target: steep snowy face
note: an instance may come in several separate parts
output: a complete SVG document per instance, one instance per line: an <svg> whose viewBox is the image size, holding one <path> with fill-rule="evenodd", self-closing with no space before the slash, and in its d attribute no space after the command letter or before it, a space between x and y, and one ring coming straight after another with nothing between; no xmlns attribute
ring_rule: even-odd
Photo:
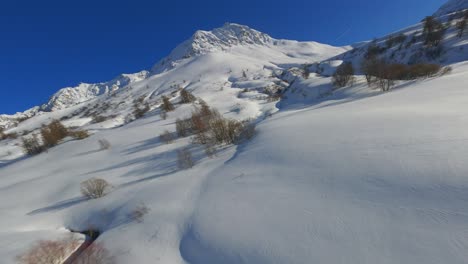
<svg viewBox="0 0 468 264"><path fill-rule="evenodd" d="M189 39L185 41L174 49L168 56L153 67L152 73L158 73L173 68L176 61L182 59L217 51L225 51L234 46L241 45L269 45L274 41L269 35L250 28L247 26L231 23L226 23L223 27L215 29L211 31L196 31L194 35Z"/></svg>
<svg viewBox="0 0 468 264"><path fill-rule="evenodd" d="M148 71L143 71L133 74L122 74L116 78L108 82L93 84L82 83L75 87L70 87L64 88L55 93L47 103L41 106L41 110L49 112L64 109L82 102L92 99L96 97L110 92L115 91L132 83L144 80L148 75Z"/></svg>
<svg viewBox="0 0 468 264"><path fill-rule="evenodd" d="M435 13L434 12L434 16L440 16L464 9L468 9L468 0L450 0L445 4Z"/></svg>

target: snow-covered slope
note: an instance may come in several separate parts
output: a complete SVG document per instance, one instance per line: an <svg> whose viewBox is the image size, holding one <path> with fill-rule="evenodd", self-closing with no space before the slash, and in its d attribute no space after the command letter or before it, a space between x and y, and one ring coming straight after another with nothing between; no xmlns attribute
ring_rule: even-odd
<svg viewBox="0 0 468 264"><path fill-rule="evenodd" d="M468 64L456 65L451 75L397 87L393 92L377 96L367 89L363 79L351 89L340 90L326 100L315 100L310 107L280 112L259 125L257 138L237 148L230 147L222 151L213 159L207 158L199 146L192 145L187 137L169 145L162 144L156 136L166 129L174 130L174 118L186 115L192 108L188 105L180 107L164 121L157 115L151 115L120 128L103 131L83 141L70 141L37 156L0 167L0 206L2 230L0 252L6 263L38 239L50 239L66 235L63 228L84 229L91 225L104 233L98 238L117 258L117 263L446 263L465 263L468 258L465 248L468 242L462 231L467 228L468 200L465 195L468 184L465 162L468 98L465 92ZM102 199L89 201L80 198L79 183L92 177L103 177L114 185L114 191ZM175 163L177 150L189 145L197 164L192 170L178 170ZM142 223L128 221L128 214L141 203L145 203L151 210ZM109 139L113 147L107 151L97 151L99 138ZM323 79L315 76L311 80Z"/></svg>
<svg viewBox="0 0 468 264"><path fill-rule="evenodd" d="M465 162L468 124L468 96L465 85L468 75L468 62L451 64L468 58L462 48L445 63L454 67L451 74L422 80L398 82L394 89L386 93L369 88L362 77L358 75L354 86L334 90L329 76L343 60L359 60L359 48L334 47L317 43L274 39L265 34L238 24L227 24L221 28L210 31L199 31L148 72L122 76L110 82L60 91L45 112L36 107L24 118L25 113L0 117L0 121L15 122L4 133L17 133L20 138L0 141L0 252L4 264L14 263L14 257L25 251L38 240L64 237L72 230L98 229L101 233L98 239L115 257L117 264L138 263L191 264L294 263L467 263L468 230L468 167ZM250 119L257 124L257 134L252 140L236 146L221 146L214 157L207 157L203 146L194 143L191 137L177 138L171 145L161 142L159 135L165 131L175 131L175 119L188 117L194 109L194 104L179 104L181 87L188 90L226 117L241 120ZM53 119L60 119L66 126L89 130L92 135L84 140L68 139L38 156L25 157L20 146L21 136L30 136ZM113 185L112 192L97 200L85 200L80 193L80 183L93 177L105 179ZM191 151L196 166L185 171L177 167L177 152L183 148ZM163 118L159 107L164 94L177 108ZM132 212L142 204L151 209L141 222L131 218ZM450 50L464 44L448 35L443 44ZM141 118L135 118L134 109L148 105L149 111ZM101 138L110 141L110 149L101 150L98 142ZM283 97L281 101L274 101L279 90ZM418 25L404 33L420 30Z"/></svg>
<svg viewBox="0 0 468 264"><path fill-rule="evenodd" d="M163 59L152 68L151 73L144 71L133 74L123 74L111 81L95 84L89 84L83 83L75 87L64 88L55 93L48 102L39 107L12 116L4 115L0 117L0 127L10 128L17 125L18 118L30 117L36 115L50 115L46 112L65 110L78 105L85 106L89 109L96 107L96 102L102 102L119 104L121 98L106 98L106 96L119 94L115 91L123 89L120 94L127 94L135 99L139 97L152 95L153 99L164 90L174 91L178 88L193 85L201 81L204 74L203 83L211 86L215 85L218 89L233 82L247 81L251 79L260 79L293 66L322 61L349 50L349 47L335 47L315 42L303 42L273 39L268 35L242 25L230 23L226 23L223 27L208 31L198 31L190 38L174 49L169 56ZM219 68L215 75L209 72L203 72L191 64L199 64L202 59L206 62L212 58L204 69L214 66ZM260 89L270 84L272 80L263 83L259 80L252 89ZM245 70L248 76L243 81L239 79ZM145 91L128 91L134 88L138 90L143 87L151 90ZM249 88L249 84L240 84L245 88ZM132 106L128 99L125 103ZM172 73L164 74L172 69ZM120 110L126 108L121 105ZM57 117L57 113L52 115Z"/></svg>
<svg viewBox="0 0 468 264"><path fill-rule="evenodd" d="M450 0L445 4L438 10L434 14L434 16L440 16L444 15L458 11L466 9L468 9L468 1L466 0Z"/></svg>
<svg viewBox="0 0 468 264"><path fill-rule="evenodd" d="M379 58L392 62L408 64L425 63L435 63L443 65L448 65L468 60L468 54L466 50L468 47L468 34L458 35L459 30L457 26L463 16L448 16L445 14L453 14L453 12L468 8L468 0L450 1L434 15L435 19L441 22L444 28L443 37L439 45L432 47L425 45L425 37L423 33L424 22L422 22L373 40L354 44L352 49L333 58L333 60L342 60L352 62L356 69L360 69L360 64L370 47L374 49Z"/></svg>

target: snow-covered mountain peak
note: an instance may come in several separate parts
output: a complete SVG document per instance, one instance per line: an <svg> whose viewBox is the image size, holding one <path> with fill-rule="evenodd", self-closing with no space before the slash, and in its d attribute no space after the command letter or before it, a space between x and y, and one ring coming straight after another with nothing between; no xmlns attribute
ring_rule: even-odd
<svg viewBox="0 0 468 264"><path fill-rule="evenodd" d="M439 8L439 10L434 13L434 16L440 16L455 12L456 11L467 9L468 9L468 0L449 0L449 1Z"/></svg>
<svg viewBox="0 0 468 264"><path fill-rule="evenodd" d="M234 46L241 45L266 45L270 44L274 41L269 35L253 29L247 26L233 23L225 23L222 27L214 29L210 31L199 30L194 33L191 38L185 41L174 49L168 56L153 67L152 72L157 73L172 68L174 63L178 60L217 51L224 51Z"/></svg>

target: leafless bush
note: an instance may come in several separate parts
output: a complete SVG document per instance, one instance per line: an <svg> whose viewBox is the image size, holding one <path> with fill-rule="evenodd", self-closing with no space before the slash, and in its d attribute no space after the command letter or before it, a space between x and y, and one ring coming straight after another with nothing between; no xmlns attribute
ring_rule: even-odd
<svg viewBox="0 0 468 264"><path fill-rule="evenodd" d="M82 195L90 199L96 199L105 196L111 188L111 186L108 182L103 179L96 178L92 178L82 182L80 188Z"/></svg>
<svg viewBox="0 0 468 264"><path fill-rule="evenodd" d="M185 149L178 150L177 153L178 160L177 161L178 167L181 169L187 169L192 168L194 164L190 150L187 148L183 148Z"/></svg>
<svg viewBox="0 0 468 264"><path fill-rule="evenodd" d="M170 101L168 97L164 96L162 96L162 102L161 109L167 112L173 111L175 108L171 102Z"/></svg>
<svg viewBox="0 0 468 264"><path fill-rule="evenodd" d="M69 135L72 137L76 139L81 140L86 138L90 136L88 131L86 130L74 130L76 131L71 131L70 130Z"/></svg>
<svg viewBox="0 0 468 264"><path fill-rule="evenodd" d="M109 250L108 250L100 243L94 242L82 252L79 256L73 263L74 264L114 264L115 262L115 257L110 254Z"/></svg>
<svg viewBox="0 0 468 264"><path fill-rule="evenodd" d="M190 119L177 119L176 122L176 130L177 134L179 137L183 137L187 136L190 132L192 127Z"/></svg>
<svg viewBox="0 0 468 264"><path fill-rule="evenodd" d="M18 133L14 132L13 132L6 134L6 138L13 139L17 139L18 137Z"/></svg>
<svg viewBox="0 0 468 264"><path fill-rule="evenodd" d="M136 119L138 119L144 116L150 109L150 107L148 103L147 103L142 106L138 105L140 104L135 104L133 113Z"/></svg>
<svg viewBox="0 0 468 264"><path fill-rule="evenodd" d="M16 257L17 262L21 264L61 264L72 252L78 248L79 242L71 237L68 238L54 241L50 240L42 240L38 242L26 252Z"/></svg>
<svg viewBox="0 0 468 264"><path fill-rule="evenodd" d="M92 121L90 122L95 123L100 123L105 121L109 119L109 117L101 115L93 115Z"/></svg>
<svg viewBox="0 0 468 264"><path fill-rule="evenodd" d="M354 69L351 63L344 63L338 67L336 71L333 75L332 77L333 83L335 87L344 87L350 84L354 81Z"/></svg>
<svg viewBox="0 0 468 264"><path fill-rule="evenodd" d="M41 132L42 140L44 147L49 148L54 146L58 144L58 142L68 136L68 130L60 121L56 120L54 120L49 125L41 127Z"/></svg>
<svg viewBox="0 0 468 264"><path fill-rule="evenodd" d="M44 151L44 148L40 142L37 136L35 134L30 137L23 137L22 140L22 147L25 153L29 155L35 155L40 153Z"/></svg>
<svg viewBox="0 0 468 264"><path fill-rule="evenodd" d="M180 91L181 103L184 104L194 102L196 98L193 94L185 89L180 89Z"/></svg>
<svg viewBox="0 0 468 264"><path fill-rule="evenodd" d="M174 137L172 133L166 130L166 132L165 130L162 134L161 133L159 137L161 141L162 142L166 144L169 144L173 142L174 141Z"/></svg>
<svg viewBox="0 0 468 264"><path fill-rule="evenodd" d="M149 213L150 209L144 204L140 204L129 214L130 218L140 223L143 222L143 219L145 215Z"/></svg>
<svg viewBox="0 0 468 264"><path fill-rule="evenodd" d="M109 141L105 139L102 139L98 140L98 141L100 148L100 150L105 150L110 149L111 145Z"/></svg>

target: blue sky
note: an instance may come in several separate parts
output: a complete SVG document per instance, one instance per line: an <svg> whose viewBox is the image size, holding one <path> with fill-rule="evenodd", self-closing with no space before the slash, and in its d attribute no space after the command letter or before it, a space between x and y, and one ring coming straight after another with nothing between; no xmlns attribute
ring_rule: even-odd
<svg viewBox="0 0 468 264"><path fill-rule="evenodd" d="M244 24L278 38L302 40L311 40L334 45L344 45L381 36L420 21L424 16L432 14L446 0L323 0L319 1L277 0L262 1L248 0L225 1L215 0L189 1L160 1L156 0L110 1L103 0L57 1L4 0L0 5L0 113L14 113L44 102L56 91L63 87L76 85L81 82L97 82L109 80L121 73L130 73L149 68L168 53L178 44L189 37L198 29L209 30L229 22Z"/></svg>

